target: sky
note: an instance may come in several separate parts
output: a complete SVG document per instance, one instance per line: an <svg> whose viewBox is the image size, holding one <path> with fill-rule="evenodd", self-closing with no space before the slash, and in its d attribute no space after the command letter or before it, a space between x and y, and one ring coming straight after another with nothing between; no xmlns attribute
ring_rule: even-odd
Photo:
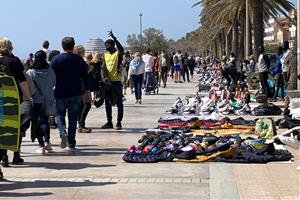
<svg viewBox="0 0 300 200"><path fill-rule="evenodd" d="M139 13L143 13L143 29L153 27L162 30L165 35L168 39L178 39L182 37L187 33L192 31L199 27L199 14L201 9L199 6L192 8L192 5L198 0L115 0L113 1L105 0L11 0L2 0L0 4L1 8L0 17L1 21L0 36L4 36L8 38L13 42L14 50L14 54L25 59L30 52L35 52L41 48L42 42L46 39L50 41L50 49L56 49L61 50L61 39L66 36L73 36L77 44L85 44L88 39L98 37L104 40L108 39L107 32L112 29L117 38L126 46L126 41L127 35L134 33L139 34Z"/></svg>

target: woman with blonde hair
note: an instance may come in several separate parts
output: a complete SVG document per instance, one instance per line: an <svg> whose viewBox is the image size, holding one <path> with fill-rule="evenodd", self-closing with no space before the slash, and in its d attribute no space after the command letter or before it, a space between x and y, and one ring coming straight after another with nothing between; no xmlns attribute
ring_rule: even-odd
<svg viewBox="0 0 300 200"><path fill-rule="evenodd" d="M17 83L17 86L19 90L20 102L26 101L30 100L31 96L28 82L27 81L23 72L24 71L24 67L22 63L18 57L14 56L12 52L13 48L12 42L8 39L3 37L0 37L0 66L1 64L0 72L3 72L10 76L14 77ZM2 161L2 166L7 167L9 166L7 151L8 150L0 150L0 161ZM20 152L18 151L19 152L14 152L13 164L20 164L24 162L24 161L20 156ZM26 121L26 124L21 124L21 133L25 133L24 131L28 125ZM21 141L22 137L21 135L19 145L21 145Z"/></svg>
<svg viewBox="0 0 300 200"><path fill-rule="evenodd" d="M93 53L92 54L92 59L90 63L90 67L91 71L89 74L90 79L91 83L91 92L94 92L98 90L100 85L99 84L101 80L101 69L103 60L103 56L101 52L95 52Z"/></svg>
<svg viewBox="0 0 300 200"><path fill-rule="evenodd" d="M85 96L84 94L85 88L82 88L82 100L81 111L79 117L79 122L78 120L79 127L78 132L81 133L90 133L91 131L91 129L86 127L85 124L86 118L91 108L91 100L88 100L88 101L84 98ZM82 57L83 58L85 58L85 54L86 52L84 46L80 45L78 45L74 47L74 53ZM87 61L85 59L86 63L86 69L89 74L90 71L90 67Z"/></svg>
<svg viewBox="0 0 300 200"><path fill-rule="evenodd" d="M145 64L139 52L136 52L134 56L134 59L130 62L129 67L129 73L128 71L129 77L133 78L132 79L134 84L134 89L136 101L135 103L137 104L137 103L141 104L142 102L142 85L144 77L145 71Z"/></svg>

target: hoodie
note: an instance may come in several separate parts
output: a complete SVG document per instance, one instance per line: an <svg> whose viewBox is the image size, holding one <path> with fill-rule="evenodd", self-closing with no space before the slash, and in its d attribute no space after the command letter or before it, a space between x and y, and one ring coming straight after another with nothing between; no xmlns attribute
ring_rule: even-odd
<svg viewBox="0 0 300 200"><path fill-rule="evenodd" d="M54 88L56 83L56 79L55 74L52 68L50 66L49 68L43 69L31 69L26 72L26 73L33 81L35 85L36 89L36 91L32 98L33 98L33 103L39 103L44 104L45 102L54 101Z"/></svg>

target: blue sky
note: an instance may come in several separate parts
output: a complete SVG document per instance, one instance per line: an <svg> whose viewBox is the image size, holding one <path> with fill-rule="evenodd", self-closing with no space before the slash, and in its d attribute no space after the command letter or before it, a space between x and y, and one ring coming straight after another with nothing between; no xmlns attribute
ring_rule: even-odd
<svg viewBox="0 0 300 200"><path fill-rule="evenodd" d="M124 45L126 45L126 39L128 34L135 33L139 33L139 12L143 13L143 29L154 27L163 30L166 37L176 39L185 36L186 33L194 30L198 27L200 7L191 8L197 0L116 0L112 1L106 0L2 0L1 5L0 17L1 23L0 36L5 36L11 39L15 48L14 53L21 58L26 58L30 52L34 52L40 49L42 41L46 39L50 40L50 49L60 49L61 39L65 36L74 36L77 44L85 44L88 39L98 37L103 39L107 39L107 31L111 29ZM291 0L294 4L297 0Z"/></svg>
<svg viewBox="0 0 300 200"><path fill-rule="evenodd" d="M154 27L163 30L166 37L169 38L177 39L183 36L188 32L192 31L198 27L200 7L192 8L192 5L198 0L116 0L112 1L96 0L6 0L1 2L1 10L0 14L1 22L0 36L5 36L11 39L15 48L14 53L21 58L25 58L30 52L34 52L41 48L41 44L44 39L50 40L50 49L61 49L60 45L61 39L65 36L74 36L77 44L84 44L88 39L98 37L103 39L107 39L107 31L111 29L124 45L128 34L135 33L139 33L139 12L143 13L143 28Z"/></svg>

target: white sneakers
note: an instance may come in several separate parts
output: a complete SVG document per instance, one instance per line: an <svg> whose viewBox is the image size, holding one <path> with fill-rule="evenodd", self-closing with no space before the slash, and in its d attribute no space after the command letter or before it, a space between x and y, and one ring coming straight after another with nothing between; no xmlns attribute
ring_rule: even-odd
<svg viewBox="0 0 300 200"><path fill-rule="evenodd" d="M300 143L300 141L297 140L297 136L292 136L294 135L289 136L279 135L278 138L282 143L291 147L295 149L299 149Z"/></svg>
<svg viewBox="0 0 300 200"><path fill-rule="evenodd" d="M36 153L40 154L51 153L53 152L53 149L51 143L45 143L45 147L39 147L36 151Z"/></svg>
<svg viewBox="0 0 300 200"><path fill-rule="evenodd" d="M45 154L45 148L43 147L39 147L36 151L36 153L41 154Z"/></svg>

